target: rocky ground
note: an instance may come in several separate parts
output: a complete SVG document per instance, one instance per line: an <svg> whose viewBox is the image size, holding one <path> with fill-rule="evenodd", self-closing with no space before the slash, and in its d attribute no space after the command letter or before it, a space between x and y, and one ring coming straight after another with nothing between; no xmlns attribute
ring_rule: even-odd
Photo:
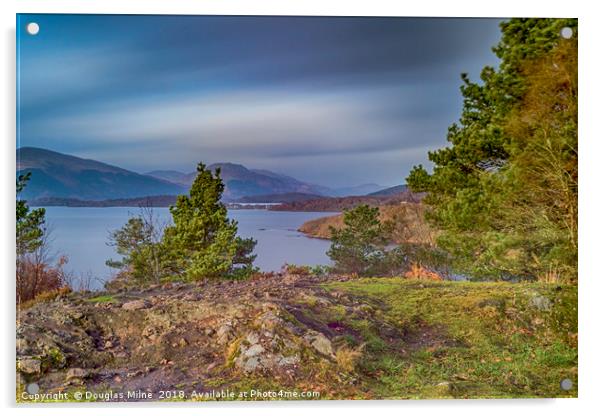
<svg viewBox="0 0 602 416"><path fill-rule="evenodd" d="M295 392L311 392L320 398L386 398L554 396L577 394L558 390L559 377L571 377L576 384L576 288L574 319L560 319L554 311L570 307L573 297L572 288L511 285L489 287L474 283L407 282L402 279L373 279L351 280L345 277L273 276L257 280L170 284L137 290L97 293L70 293L19 311L17 326L17 349L18 401L28 401L23 391L35 382L41 392L96 392L89 400L175 400L216 399L209 394L227 389L236 393L252 390ZM534 356L522 357L535 366L541 360L541 370L515 368L526 350ZM495 325L512 330L507 339L501 336ZM445 369L447 363L463 361L465 367ZM433 310L447 297L448 311ZM557 354L557 360L547 361L540 354ZM478 327L469 328L477 310L483 317L476 316ZM149 395L127 397L128 392L153 393ZM499 386L489 378L498 376ZM273 397L269 399L302 397Z"/></svg>

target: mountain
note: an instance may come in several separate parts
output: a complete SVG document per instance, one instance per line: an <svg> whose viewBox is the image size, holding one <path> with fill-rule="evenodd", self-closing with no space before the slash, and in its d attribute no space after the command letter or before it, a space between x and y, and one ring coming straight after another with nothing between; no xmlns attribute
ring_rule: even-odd
<svg viewBox="0 0 602 416"><path fill-rule="evenodd" d="M186 173L174 170L157 170L142 174L90 159L85 159L41 148L23 147L17 150L17 174L32 172L32 178L23 192L23 197L30 200L47 198L70 199L86 201L119 200L152 196L166 196L186 193L196 176L196 172ZM280 202L287 203L317 200L326 196L363 195L375 190L380 191L382 187L375 184L366 184L355 187L343 188L334 190L326 187L300 181L292 177L266 170L248 168L242 165L233 163L218 163L208 166L212 170L220 169L225 188L223 198L224 202ZM253 201L240 201L246 197L253 197Z"/></svg>
<svg viewBox="0 0 602 416"><path fill-rule="evenodd" d="M225 184L224 200L229 201L233 201L245 197L264 195L289 194L293 193L310 194L320 196L328 192L329 188L303 182L289 176L265 170L261 170L249 169L242 165L231 163L218 163L207 166L214 171L219 167L221 171L221 176ZM188 188L196 176L196 171L188 174L176 171L155 171L147 173L149 175L164 180L172 181Z"/></svg>
<svg viewBox="0 0 602 416"><path fill-rule="evenodd" d="M351 187L338 188L333 190L328 194L331 196L343 197L348 196L362 196L371 194L385 189L386 187L372 183L368 183L360 185Z"/></svg>
<svg viewBox="0 0 602 416"><path fill-rule="evenodd" d="M190 179L188 174L173 170L156 170L149 172L145 173L145 175L153 177L184 186L188 189L194 178Z"/></svg>
<svg viewBox="0 0 602 416"><path fill-rule="evenodd" d="M256 173L272 177L278 179L286 181L292 184L295 184L301 188L306 188L313 191L314 194L319 195L326 195L330 196L332 194L333 190L325 186L318 185L314 184L305 183L298 180L290 176L285 175L267 170L259 169L253 169L252 171Z"/></svg>
<svg viewBox="0 0 602 416"><path fill-rule="evenodd" d="M23 193L23 197L29 199L50 197L67 198L75 198L83 200L98 200L124 198L131 198L158 195L176 195L186 192L187 188L180 185L150 176L140 174L94 160L81 158L44 149L31 147L17 148L17 175L28 172L33 174Z"/></svg>
<svg viewBox="0 0 602 416"><path fill-rule="evenodd" d="M402 184L404 185L399 185L387 188L374 192L368 194L368 196L390 196L398 194L403 193L409 190L407 186L408 185Z"/></svg>
<svg viewBox="0 0 602 416"><path fill-rule="evenodd" d="M319 185L302 182L295 178L282 174L263 169L249 169L242 165L231 163L216 163L208 167L213 170L219 167L226 186L224 196L226 200L240 202L269 202L265 200L253 199L253 201L243 201L239 198L261 196L270 197L281 194L306 194L318 196L344 197L349 196L365 196L385 189L385 187L374 183L369 183L351 187L346 187L334 189ZM147 172L148 175L189 187L196 176L195 172L187 174L177 171L168 170ZM299 200L292 199L277 202L294 202Z"/></svg>

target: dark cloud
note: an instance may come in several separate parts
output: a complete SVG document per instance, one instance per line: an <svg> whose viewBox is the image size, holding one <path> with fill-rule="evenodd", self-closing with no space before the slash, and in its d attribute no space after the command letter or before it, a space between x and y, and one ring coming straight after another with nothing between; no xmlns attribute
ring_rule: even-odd
<svg viewBox="0 0 602 416"><path fill-rule="evenodd" d="M414 163L425 163L426 149L444 146L447 126L458 117L461 105L459 73L470 72L474 78L483 66L497 63L490 49L499 39L498 19L482 19L166 16L21 15L20 26L34 20L41 25L40 35L32 37L21 34L19 43L20 113L20 144L40 146L117 163L129 169L146 170L162 168L190 169L200 157L208 162L231 161L278 170L307 180L332 185L349 185L359 182L399 183ZM306 169L328 160L328 169ZM350 171L349 165L360 163L367 168Z"/></svg>

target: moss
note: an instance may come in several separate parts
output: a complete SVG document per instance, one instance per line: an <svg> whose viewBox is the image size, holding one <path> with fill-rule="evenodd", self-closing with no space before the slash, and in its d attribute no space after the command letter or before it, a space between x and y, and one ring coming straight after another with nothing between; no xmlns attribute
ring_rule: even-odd
<svg viewBox="0 0 602 416"><path fill-rule="evenodd" d="M577 371L576 333L577 329L577 288L573 286L560 286L532 283L421 282L402 279L372 279L368 278L324 285L325 289L340 291L364 298L370 306L382 312L384 321L397 329L402 336L404 354L381 338L371 319L353 320L345 323L359 331L366 343L366 351L361 364L364 386L381 398L508 397L576 397L577 387L563 392L558 385L563 378L570 378L576 387ZM536 309L532 302L533 296L544 296L551 300L552 307L549 311ZM422 336L412 338L412 333Z"/></svg>
<svg viewBox="0 0 602 416"><path fill-rule="evenodd" d="M317 297L311 295L305 294L298 300L299 303L313 308L317 305L317 301L318 301Z"/></svg>
<svg viewBox="0 0 602 416"><path fill-rule="evenodd" d="M342 305L334 305L327 308L326 312L331 320L338 321L340 321L344 319L347 314L346 306Z"/></svg>
<svg viewBox="0 0 602 416"><path fill-rule="evenodd" d="M52 347L48 349L45 354L41 359L42 367L43 371L53 368L57 369L65 367L66 363L66 358L62 352L57 348Z"/></svg>

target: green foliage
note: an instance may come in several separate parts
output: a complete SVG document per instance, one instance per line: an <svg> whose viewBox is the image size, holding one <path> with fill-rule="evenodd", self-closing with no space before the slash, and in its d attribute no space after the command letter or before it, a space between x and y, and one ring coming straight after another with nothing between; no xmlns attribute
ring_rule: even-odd
<svg viewBox="0 0 602 416"><path fill-rule="evenodd" d="M311 275L320 276L325 276L331 273L331 267L326 265L316 265L311 267L310 268L310 273Z"/></svg>
<svg viewBox="0 0 602 416"><path fill-rule="evenodd" d="M19 195L23 190L31 177L31 171L26 174L21 175L17 178L16 185L17 200L16 201L16 227L17 257L33 252L43 244L42 238L44 234L45 214L45 208L40 208L31 210L25 200L19 198Z"/></svg>
<svg viewBox="0 0 602 416"><path fill-rule="evenodd" d="M124 270L128 279L132 279L138 283L158 282L165 279L176 280L196 280L204 278L226 278L239 279L246 278L255 271L253 264L255 257L252 253L257 241L237 236L237 223L227 218L227 209L220 201L224 186L217 170L215 175L202 164L199 164L197 177L191 187L189 196L179 195L175 206L170 207L174 225L164 226L158 222L151 208L142 208L139 216L132 217L122 228L111 233L109 244L116 247L116 252L122 256L122 260L108 260L106 265Z"/></svg>
<svg viewBox="0 0 602 416"><path fill-rule="evenodd" d="M450 268L452 261L448 252L438 247L425 244L408 243L404 242L399 245L396 249L399 257L403 260L404 269L409 270L409 266L416 265L436 273L446 279L450 278L452 271Z"/></svg>
<svg viewBox="0 0 602 416"><path fill-rule="evenodd" d="M334 262L334 272L353 273L360 275L381 274L386 267L388 255L385 249L387 241L386 231L380 221L378 207L371 207L367 205L361 205L353 209L344 212L344 228L338 229L330 226L331 240L331 246L327 254Z"/></svg>
<svg viewBox="0 0 602 416"><path fill-rule="evenodd" d="M131 278L140 283L149 282L159 282L166 272L164 265L166 260L162 245L157 234L157 225L145 215L130 218L126 224L120 229L112 232L109 237L110 241L109 245L114 246L118 254L122 256L122 260L116 261L111 259L106 262L107 266L120 269L126 270Z"/></svg>
<svg viewBox="0 0 602 416"><path fill-rule="evenodd" d="M237 222L227 218L227 208L220 201L224 188L219 169L214 174L201 163L197 166L197 176L191 187L189 195L179 195L175 206L170 208L174 224L166 228L163 243L167 254L169 267L172 272L189 280L224 277L243 278L253 272L252 264L256 256L251 254L257 242L252 239L244 239L237 236Z"/></svg>
<svg viewBox="0 0 602 416"><path fill-rule="evenodd" d="M451 126L448 133L449 147L428 153L434 166L430 175L422 165L413 168L407 180L413 191L428 192L425 202L429 207L427 218L440 232L436 243L453 257L455 268L476 277L495 278L517 277L533 279L552 274L559 280L576 280L577 250L577 61L577 22L573 19L512 19L501 24L502 40L493 50L501 61L498 69L485 67L477 84L462 74L464 106L459 123ZM569 26L575 34L572 39L560 38L560 29Z"/></svg>

